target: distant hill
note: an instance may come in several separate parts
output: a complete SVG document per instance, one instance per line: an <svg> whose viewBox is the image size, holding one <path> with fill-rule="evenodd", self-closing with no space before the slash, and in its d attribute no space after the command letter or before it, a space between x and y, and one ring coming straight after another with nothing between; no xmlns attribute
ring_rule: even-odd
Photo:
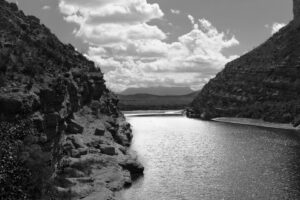
<svg viewBox="0 0 300 200"><path fill-rule="evenodd" d="M292 123L296 126L300 125L300 28L300 0L294 0L294 20L276 33L264 43L250 52L227 64L224 70L219 73L216 77L210 80L208 84L204 86L201 92L191 104L191 117L198 117L208 119L219 117L237 117L258 119L262 119L266 121L284 123Z"/></svg>
<svg viewBox="0 0 300 200"><path fill-rule="evenodd" d="M191 103L193 99L197 96L198 92L193 92L187 95L165 96L146 94L124 95L118 95L120 100L119 105L120 109L124 111L137 110L164 110L183 109Z"/></svg>
<svg viewBox="0 0 300 200"><path fill-rule="evenodd" d="M146 88L140 87L142 88L129 88L119 94L122 95L127 95L144 94L148 94L162 96L176 96L187 95L194 92L193 90L192 90L188 87L150 87Z"/></svg>

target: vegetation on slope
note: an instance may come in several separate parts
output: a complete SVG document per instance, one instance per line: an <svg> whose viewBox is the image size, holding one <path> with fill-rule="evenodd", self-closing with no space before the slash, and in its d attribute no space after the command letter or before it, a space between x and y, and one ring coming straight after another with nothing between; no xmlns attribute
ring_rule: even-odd
<svg viewBox="0 0 300 200"><path fill-rule="evenodd" d="M296 126L300 124L300 39L299 35L300 31L300 26L298 21L293 21L275 34L267 41L263 44L250 52L231 62L226 65L225 69L221 72L206 85L192 103L190 113L190 117L199 117L205 119L210 119L216 117L242 117L260 119L272 122L292 123Z"/></svg>

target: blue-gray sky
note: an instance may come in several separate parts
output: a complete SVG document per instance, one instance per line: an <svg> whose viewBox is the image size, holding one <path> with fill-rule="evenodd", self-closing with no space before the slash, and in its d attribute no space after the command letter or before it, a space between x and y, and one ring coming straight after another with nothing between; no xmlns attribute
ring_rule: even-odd
<svg viewBox="0 0 300 200"><path fill-rule="evenodd" d="M18 0L18 6L28 14L35 15L59 37L63 42L72 44L89 58L97 63L105 74L105 78L109 87L115 91L120 91L128 87L167 86L188 86L198 90L212 77L223 68L226 63L252 49L264 41L280 28L289 22L292 18L292 0L176 0ZM13 3L17 0L9 0Z"/></svg>

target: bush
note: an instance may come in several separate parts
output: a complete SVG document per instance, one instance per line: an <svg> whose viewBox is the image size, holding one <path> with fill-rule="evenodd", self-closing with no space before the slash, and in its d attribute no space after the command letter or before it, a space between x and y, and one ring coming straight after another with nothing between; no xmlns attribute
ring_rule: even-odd
<svg viewBox="0 0 300 200"><path fill-rule="evenodd" d="M4 74L0 74L0 87L4 87L5 86L7 81L5 75Z"/></svg>
<svg viewBox="0 0 300 200"><path fill-rule="evenodd" d="M19 158L19 151L22 144L22 140L28 135L33 135L33 130L30 121L20 121L12 123L4 122L0 122L0 199L11 200L21 200L32 199L29 194L28 185L30 181L31 175L30 171Z"/></svg>
<svg viewBox="0 0 300 200"><path fill-rule="evenodd" d="M22 72L27 75L32 76L30 77L34 77L38 75L43 73L44 69L41 66L37 65L33 66L35 65L27 65L29 66L25 66Z"/></svg>

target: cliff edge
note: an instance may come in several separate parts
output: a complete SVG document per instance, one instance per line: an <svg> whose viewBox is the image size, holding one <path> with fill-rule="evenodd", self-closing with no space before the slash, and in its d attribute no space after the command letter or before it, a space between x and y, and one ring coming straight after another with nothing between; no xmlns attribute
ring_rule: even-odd
<svg viewBox="0 0 300 200"><path fill-rule="evenodd" d="M205 119L209 119L217 117L244 117L248 118L261 119L272 122L291 123L295 126L300 125L300 26L299 22L300 12L300 0L294 0L294 20L290 22L287 26L283 28L264 43L250 52L231 62L226 65L225 69L209 82L191 104L191 108L188 113L189 116Z"/></svg>
<svg viewBox="0 0 300 200"><path fill-rule="evenodd" d="M293 0L293 10L294 20L296 20L300 18L300 0Z"/></svg>
<svg viewBox="0 0 300 200"><path fill-rule="evenodd" d="M0 199L12 200L31 199L115 199L115 192L131 184L132 180L143 173L143 168L128 150L132 137L130 126L118 108L118 99L106 88L102 73L94 64L76 51L72 45L66 45L62 43L36 18L32 16L27 16L14 4L0 0L0 159Z"/></svg>

